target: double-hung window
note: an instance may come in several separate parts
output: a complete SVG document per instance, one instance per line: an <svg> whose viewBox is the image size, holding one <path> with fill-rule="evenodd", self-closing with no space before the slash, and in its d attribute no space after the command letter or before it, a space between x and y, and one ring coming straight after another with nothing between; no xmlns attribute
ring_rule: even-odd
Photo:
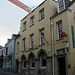
<svg viewBox="0 0 75 75"><path fill-rule="evenodd" d="M64 10L65 8L65 4L64 0L59 0L58 3L58 12L60 12Z"/></svg>
<svg viewBox="0 0 75 75"><path fill-rule="evenodd" d="M25 69L26 67L26 60L23 56L22 61L22 68Z"/></svg>
<svg viewBox="0 0 75 75"><path fill-rule="evenodd" d="M31 19L31 26L34 25L34 16L32 16Z"/></svg>
<svg viewBox="0 0 75 75"><path fill-rule="evenodd" d="M23 69L27 68L26 67L26 63L27 62L23 61Z"/></svg>
<svg viewBox="0 0 75 75"><path fill-rule="evenodd" d="M19 42L17 42L17 53L19 53Z"/></svg>
<svg viewBox="0 0 75 75"><path fill-rule="evenodd" d="M44 29L40 30L40 45L43 45L44 43Z"/></svg>
<svg viewBox="0 0 75 75"><path fill-rule="evenodd" d="M40 19L43 19L44 17L44 7L41 11L40 9Z"/></svg>
<svg viewBox="0 0 75 75"><path fill-rule="evenodd" d="M34 34L33 34L31 35L30 36L30 48L34 48Z"/></svg>
<svg viewBox="0 0 75 75"><path fill-rule="evenodd" d="M24 38L23 41L23 51L25 51L26 47L26 38Z"/></svg>
<svg viewBox="0 0 75 75"><path fill-rule="evenodd" d="M8 47L6 47L6 55L8 55Z"/></svg>
<svg viewBox="0 0 75 75"><path fill-rule="evenodd" d="M46 61L46 55L43 53L41 53L40 58L40 67L42 68L46 68L46 64L47 66Z"/></svg>
<svg viewBox="0 0 75 75"><path fill-rule="evenodd" d="M61 39L62 37L62 32L63 30L62 25L62 21L58 21L60 22L57 22L57 26L58 34L58 39Z"/></svg>
<svg viewBox="0 0 75 75"><path fill-rule="evenodd" d="M24 22L23 25L23 30L26 30L26 22Z"/></svg>
<svg viewBox="0 0 75 75"><path fill-rule="evenodd" d="M35 67L35 62L34 55L31 55L30 60L30 69L34 69Z"/></svg>

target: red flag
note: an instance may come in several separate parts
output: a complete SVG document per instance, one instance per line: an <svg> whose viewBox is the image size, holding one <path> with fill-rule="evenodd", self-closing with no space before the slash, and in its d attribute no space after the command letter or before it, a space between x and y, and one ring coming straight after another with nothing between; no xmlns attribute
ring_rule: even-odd
<svg viewBox="0 0 75 75"><path fill-rule="evenodd" d="M41 33L45 39L44 33L38 28Z"/></svg>
<svg viewBox="0 0 75 75"><path fill-rule="evenodd" d="M47 40L46 40L43 32L38 28L38 30L39 30L46 41L47 43L48 44Z"/></svg>

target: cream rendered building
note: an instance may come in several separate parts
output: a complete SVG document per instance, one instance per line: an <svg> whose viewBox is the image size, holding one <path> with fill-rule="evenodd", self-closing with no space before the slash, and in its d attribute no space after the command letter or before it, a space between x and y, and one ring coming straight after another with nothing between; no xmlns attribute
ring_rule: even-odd
<svg viewBox="0 0 75 75"><path fill-rule="evenodd" d="M66 0L60 0L58 2L58 8L57 7L57 3L52 0L46 0L41 4L37 7L37 8L33 10L31 14L29 14L21 20L20 33L16 40L15 51L15 65L14 67L16 72L22 73L26 75L74 75L75 69L75 59L74 61L75 53L75 36L74 31L75 33L74 27L75 29L75 7L75 2L72 3L71 2L69 7L67 6L68 7L64 6L69 9L65 9L64 7L62 11L59 7L60 2L63 1L63 5L65 1ZM66 37L62 37L61 34L63 32L64 32L68 35ZM58 10L58 13L56 13L57 11ZM67 0L68 1L70 0ZM66 3L65 4L66 6ZM51 27L52 26L54 27Z"/></svg>
<svg viewBox="0 0 75 75"><path fill-rule="evenodd" d="M54 48L55 62L55 75L75 75L75 2L73 3L66 9L61 12L58 13L53 15L54 16L50 17L50 19L53 23L53 30L54 34L53 32L54 39L53 37L54 41ZM65 32L66 33L66 37L62 37L61 32Z"/></svg>

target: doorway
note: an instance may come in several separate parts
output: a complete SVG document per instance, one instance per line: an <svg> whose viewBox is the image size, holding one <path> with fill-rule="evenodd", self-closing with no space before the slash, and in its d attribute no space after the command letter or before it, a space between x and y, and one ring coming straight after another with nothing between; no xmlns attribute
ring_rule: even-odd
<svg viewBox="0 0 75 75"><path fill-rule="evenodd" d="M18 72L19 66L19 62L20 61L16 60L16 72Z"/></svg>
<svg viewBox="0 0 75 75"><path fill-rule="evenodd" d="M65 57L60 57L62 58L57 58L58 62L58 74L61 75L66 75L66 68Z"/></svg>

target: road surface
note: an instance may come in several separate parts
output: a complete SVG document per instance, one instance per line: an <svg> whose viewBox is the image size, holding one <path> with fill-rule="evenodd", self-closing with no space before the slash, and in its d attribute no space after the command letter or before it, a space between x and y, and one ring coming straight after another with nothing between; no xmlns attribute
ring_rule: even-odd
<svg viewBox="0 0 75 75"><path fill-rule="evenodd" d="M5 71L0 69L0 75L22 75L24 74L14 73L16 72Z"/></svg>

